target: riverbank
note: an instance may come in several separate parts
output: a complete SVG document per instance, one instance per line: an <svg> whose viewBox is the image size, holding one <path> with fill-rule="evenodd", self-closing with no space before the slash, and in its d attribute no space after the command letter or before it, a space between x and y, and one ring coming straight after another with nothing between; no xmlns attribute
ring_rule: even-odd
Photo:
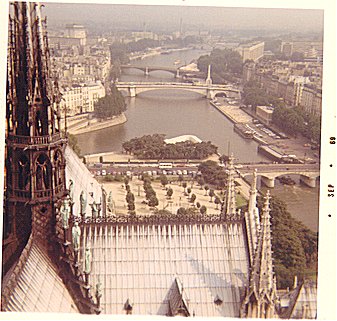
<svg viewBox="0 0 337 321"><path fill-rule="evenodd" d="M273 150L281 155L286 156L297 159L303 162L319 162L319 156L317 152L308 148L309 140L302 137L294 138L288 138L282 139L280 136L279 129L269 125L262 124L267 128L274 132L274 136L269 135L265 132L261 131L261 127L257 127L253 121L256 117L252 113L248 112L247 108L244 109L237 105L233 104L228 104L227 102L221 103L218 101L210 101L211 105L213 106L234 124L240 123L247 124L247 127L254 131L253 139L261 145L267 145Z"/></svg>
<svg viewBox="0 0 337 321"><path fill-rule="evenodd" d="M213 106L224 115L232 122L235 124L238 123L252 123L253 119L252 117L243 111L242 110L239 106L231 105L223 105L217 102L211 101L210 102L212 106Z"/></svg>
<svg viewBox="0 0 337 321"><path fill-rule="evenodd" d="M92 132L115 126L120 125L126 122L128 120L127 119L124 113L121 114L113 117L109 119L105 120L102 121L96 118L89 119L89 115L87 115L85 119L80 119L76 124L76 122L72 124L72 125L68 127L68 133L75 135Z"/></svg>
<svg viewBox="0 0 337 321"><path fill-rule="evenodd" d="M154 49L147 52L135 53L131 53L129 56L130 61L135 60L141 60L145 58L159 55L164 54L169 54L173 52L189 50L192 48L178 48L174 49L164 50L162 48L158 49Z"/></svg>

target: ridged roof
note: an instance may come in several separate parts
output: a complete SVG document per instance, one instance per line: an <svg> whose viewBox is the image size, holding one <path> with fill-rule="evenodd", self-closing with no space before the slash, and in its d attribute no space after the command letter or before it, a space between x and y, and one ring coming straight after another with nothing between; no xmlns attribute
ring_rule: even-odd
<svg viewBox="0 0 337 321"><path fill-rule="evenodd" d="M79 312L73 300L59 275L59 272L47 254L46 249L40 246L36 241L31 238L27 244L16 266L8 279L2 290L2 311L30 312L55 312L70 313Z"/></svg>
<svg viewBox="0 0 337 321"><path fill-rule="evenodd" d="M170 315L169 302L176 300L171 296L178 291L172 291L172 286L177 278L182 290L181 299L188 304L189 315L202 316L217 316L238 317L244 288L247 284L248 264L248 254L242 222L232 223L194 224L177 224L155 225L150 224L124 225L85 225L82 235L82 245L81 256L84 263L84 251L86 242L90 242L92 254L92 268L90 276L90 283L93 290L99 281L102 285L102 292L101 305L102 313L109 314L125 314L124 305L128 298L132 308L132 314L148 314ZM215 301L220 297L223 303L217 305Z"/></svg>

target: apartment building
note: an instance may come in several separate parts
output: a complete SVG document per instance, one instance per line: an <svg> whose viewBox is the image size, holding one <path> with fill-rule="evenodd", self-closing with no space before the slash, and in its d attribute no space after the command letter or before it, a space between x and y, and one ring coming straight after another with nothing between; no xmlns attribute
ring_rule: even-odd
<svg viewBox="0 0 337 321"><path fill-rule="evenodd" d="M62 96L61 105L61 109L66 111L67 115L71 116L82 113L93 112L94 110L94 105L98 100L100 98L105 96L105 89L101 82L96 82L96 83L77 85L73 85L72 87L68 87L61 89Z"/></svg>
<svg viewBox="0 0 337 321"><path fill-rule="evenodd" d="M243 68L243 83L252 80L258 83L263 87L267 94L277 97L282 98L287 105L292 106L301 106L305 111L314 115L320 115L322 106L322 94L321 90L322 84L322 66L318 63L305 62L297 63L286 61L261 61L263 62L256 63L250 62L245 64Z"/></svg>
<svg viewBox="0 0 337 321"><path fill-rule="evenodd" d="M247 44L243 44L236 48L236 51L241 55L243 63L247 60L252 60L255 62L259 60L259 59L263 57L264 49L264 42L255 42Z"/></svg>
<svg viewBox="0 0 337 321"><path fill-rule="evenodd" d="M322 106L322 91L321 89L309 84L303 86L302 95L299 106L302 107L306 112L316 116L321 116Z"/></svg>

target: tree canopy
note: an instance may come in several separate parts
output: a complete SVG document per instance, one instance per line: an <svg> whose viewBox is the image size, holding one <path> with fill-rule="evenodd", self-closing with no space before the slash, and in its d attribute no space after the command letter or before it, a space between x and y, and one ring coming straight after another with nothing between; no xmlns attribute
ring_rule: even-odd
<svg viewBox="0 0 337 321"><path fill-rule="evenodd" d="M311 270L314 274L317 268L318 242L318 235L307 228L300 222L293 218L286 208L286 206L283 201L274 196L270 200L272 231L272 246L275 270L278 286L278 288L283 288L292 287L294 276L297 275L300 280L309 276L306 271ZM258 206L261 212L263 204L262 200L259 197L258 202Z"/></svg>
<svg viewBox="0 0 337 321"><path fill-rule="evenodd" d="M200 57L197 62L198 68L202 71L206 73L208 69L208 65L212 65L211 72L211 76L214 83L223 83L227 81L233 81L233 76L237 76L241 77L243 64L242 63L242 59L239 53L230 49L215 49L208 55L204 55Z"/></svg>
<svg viewBox="0 0 337 321"><path fill-rule="evenodd" d="M221 188L225 187L227 178L227 175L222 167L218 165L215 161L209 160L206 161L201 163L198 168L202 175L204 182L211 184L216 187Z"/></svg>
<svg viewBox="0 0 337 321"><path fill-rule="evenodd" d="M97 118L104 119L114 116L119 115L126 110L126 104L124 98L117 88L114 84L111 84L110 89L110 93L109 93L104 97L98 99L94 106L94 112Z"/></svg>
<svg viewBox="0 0 337 321"><path fill-rule="evenodd" d="M282 106L279 106L274 109L272 120L275 124L286 132L292 135L297 135L295 134L300 133L304 136L317 142L321 141L320 140L321 124L319 117L308 114L298 107L291 108L287 108Z"/></svg>
<svg viewBox="0 0 337 321"><path fill-rule="evenodd" d="M126 152L131 153L135 155L141 159L203 159L217 152L217 147L209 142L194 143L189 141L174 143L176 144L168 144L164 142L165 135L155 134L151 135L145 135L139 138L134 138L128 141L123 143L122 147Z"/></svg>

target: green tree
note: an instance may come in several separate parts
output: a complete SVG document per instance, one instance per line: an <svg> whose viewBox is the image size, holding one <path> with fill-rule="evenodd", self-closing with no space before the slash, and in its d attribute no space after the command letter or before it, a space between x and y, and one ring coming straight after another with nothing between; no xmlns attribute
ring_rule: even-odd
<svg viewBox="0 0 337 321"><path fill-rule="evenodd" d="M209 191L209 186L207 185L204 187L205 191L205 197L207 194L208 189Z"/></svg>
<svg viewBox="0 0 337 321"><path fill-rule="evenodd" d="M171 198L173 194L173 189L172 188L168 188L167 193L166 193L169 199L171 199Z"/></svg>
<svg viewBox="0 0 337 321"><path fill-rule="evenodd" d="M123 143L122 148L128 153L133 154L142 159L183 159L181 158L190 159L202 159L208 157L208 156L217 152L217 147L209 142L194 143L187 141L174 144L166 144L164 140L164 135L155 134L153 135L145 135L139 138L134 138L128 141Z"/></svg>
<svg viewBox="0 0 337 321"><path fill-rule="evenodd" d="M168 180L166 175L161 175L160 177L160 181L163 187L166 188L164 187L168 184Z"/></svg>
<svg viewBox="0 0 337 321"><path fill-rule="evenodd" d="M217 196L216 195L214 202L216 205L216 209L218 209L218 206L220 203L221 202L219 197Z"/></svg>
<svg viewBox="0 0 337 321"><path fill-rule="evenodd" d="M212 200L215 195L215 193L213 189L210 189L209 194L210 198L210 202L212 202Z"/></svg>
<svg viewBox="0 0 337 321"><path fill-rule="evenodd" d="M133 193L132 192L128 192L126 196L126 199L127 203L131 203L135 201L135 198Z"/></svg>
<svg viewBox="0 0 337 321"><path fill-rule="evenodd" d="M177 214L180 215L186 215L187 212L185 208L181 207L177 210Z"/></svg>
<svg viewBox="0 0 337 321"><path fill-rule="evenodd" d="M198 184L200 185L200 189L203 189L203 185L205 184L205 181L203 177L199 177L198 180Z"/></svg>
<svg viewBox="0 0 337 321"><path fill-rule="evenodd" d="M227 177L223 167L220 166L214 161L209 160L201 163L200 164L198 168L201 173L203 178L206 183L211 184L219 189L225 186Z"/></svg>
<svg viewBox="0 0 337 321"><path fill-rule="evenodd" d="M129 59L127 55L128 53L128 49L126 45L120 42L114 42L110 47L110 55L112 58L112 63L116 63L117 62L120 64L125 64L129 63Z"/></svg>
<svg viewBox="0 0 337 321"><path fill-rule="evenodd" d="M202 215L206 214L207 210L206 206L202 205L200 208L200 212Z"/></svg>
<svg viewBox="0 0 337 321"><path fill-rule="evenodd" d="M190 198L190 202L194 204L195 200L196 200L196 195L194 194L192 194Z"/></svg>
<svg viewBox="0 0 337 321"><path fill-rule="evenodd" d="M229 156L228 156L224 154L222 154L219 158L220 163L223 164L227 164L227 163L229 160Z"/></svg>
<svg viewBox="0 0 337 321"><path fill-rule="evenodd" d="M135 209L135 203L134 202L130 202L129 204L128 202L128 210L133 212Z"/></svg>
<svg viewBox="0 0 337 321"><path fill-rule="evenodd" d="M189 187L188 189L187 187L187 194L190 195L192 191L193 190Z"/></svg>
<svg viewBox="0 0 337 321"><path fill-rule="evenodd" d="M155 195L151 195L151 197L149 199L148 204L150 207L154 207L158 206L159 202L156 196Z"/></svg>
<svg viewBox="0 0 337 321"><path fill-rule="evenodd" d="M187 184L188 183L184 182L183 181L182 186L184 189L184 194L186 194L186 190Z"/></svg>
<svg viewBox="0 0 337 321"><path fill-rule="evenodd" d="M243 64L242 63L242 59L239 53L233 50L229 49L213 49L210 55L204 55L200 57L197 62L198 68L202 71L206 73L208 69L208 65L212 66L211 72L211 76L214 83L223 83L227 81L233 81L234 77L241 77Z"/></svg>
<svg viewBox="0 0 337 321"><path fill-rule="evenodd" d="M124 98L117 88L114 84L111 84L110 88L110 92L106 94L106 96L98 99L98 100L94 105L94 112L96 117L102 119L110 118L114 116L119 115L126 110L126 104Z"/></svg>
<svg viewBox="0 0 337 321"><path fill-rule="evenodd" d="M294 219L287 210L285 204L275 196L273 196L270 201L272 230L272 248L274 253L273 256L275 264L275 271L278 284L278 288L285 288L292 285L294 276L297 275L300 280L304 278L308 260L314 262L316 258L317 248L316 238L313 234L308 233L308 229L304 228L303 224ZM262 200L258 198L258 205L261 212L262 206Z"/></svg>

